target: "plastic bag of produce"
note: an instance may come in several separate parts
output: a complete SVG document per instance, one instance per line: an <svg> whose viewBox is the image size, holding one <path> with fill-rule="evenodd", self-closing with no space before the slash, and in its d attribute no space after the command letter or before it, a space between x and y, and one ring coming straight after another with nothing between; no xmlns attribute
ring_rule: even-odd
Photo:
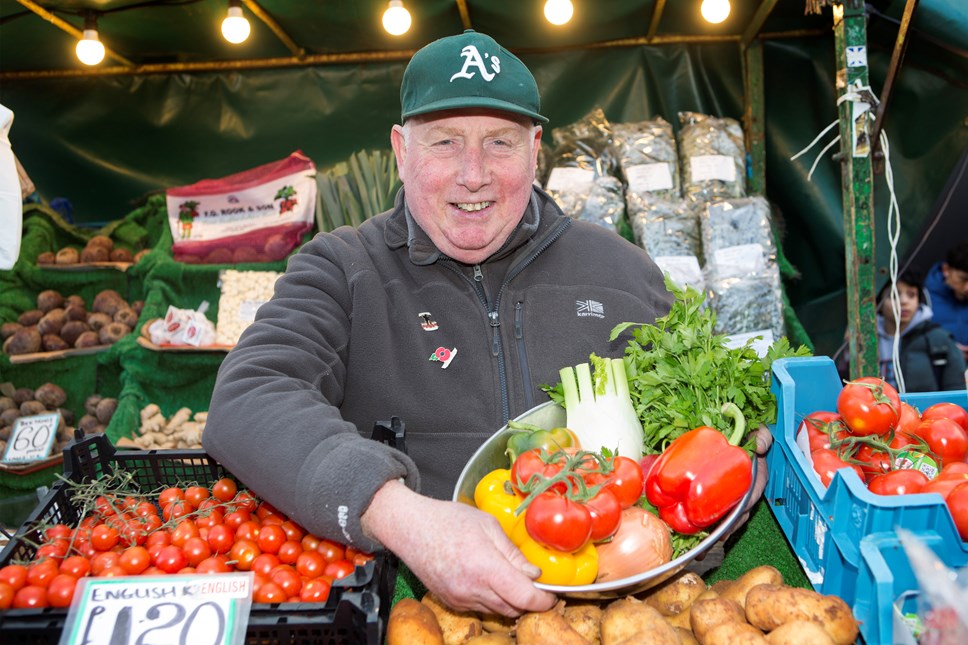
<svg viewBox="0 0 968 645"><path fill-rule="evenodd" d="M552 167L545 188L565 214L575 219L588 221L617 232L626 210L622 184L617 175L617 163L611 147L612 137L611 125L600 108L596 108L582 119L568 126L552 130L554 145L550 158Z"/></svg>
<svg viewBox="0 0 968 645"><path fill-rule="evenodd" d="M744 135L739 122L730 118L720 118L693 112L679 112L679 118L681 127L679 135L680 141L679 151L682 169L682 191L685 198L698 202L708 202L718 198L733 198L746 196L746 172Z"/></svg>
<svg viewBox="0 0 968 645"><path fill-rule="evenodd" d="M297 151L284 159L219 179L206 179L191 185L167 190L166 195L169 222L173 238L172 252L176 260L188 263L216 264L277 261L285 257L298 246L303 235L312 227L317 194L316 169L311 159Z"/></svg>
<svg viewBox="0 0 968 645"><path fill-rule="evenodd" d="M714 259L720 250L745 245L756 245L761 248L763 257L767 262L775 262L777 253L771 224L772 220L769 202L764 197L755 197L716 201L706 204L699 218L702 241L702 247L707 258Z"/></svg>
<svg viewBox="0 0 968 645"><path fill-rule="evenodd" d="M686 255L701 257L702 248L701 244L699 215L693 204L684 200L670 201L644 199L640 194L626 191L628 214L636 243L648 252L652 257Z"/></svg>
<svg viewBox="0 0 968 645"><path fill-rule="evenodd" d="M626 201L633 197L641 202L660 200L670 202L678 201L680 197L680 181L678 157L675 138L671 124L659 117L647 121L613 124L613 145L626 185Z"/></svg>

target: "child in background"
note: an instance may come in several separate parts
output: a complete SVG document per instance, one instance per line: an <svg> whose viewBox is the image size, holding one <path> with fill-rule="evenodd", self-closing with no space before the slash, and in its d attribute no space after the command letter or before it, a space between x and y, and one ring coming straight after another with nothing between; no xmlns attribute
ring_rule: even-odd
<svg viewBox="0 0 968 645"><path fill-rule="evenodd" d="M908 270L897 277L897 288L900 316L896 318L892 306L892 296L889 284L884 287L878 297L879 307L877 319L879 364L882 378L897 388L897 380L894 371L893 354L895 330L900 329L899 350L899 361L906 392L920 392L964 389L965 362L961 352L950 333L932 320L932 310L925 300L922 288L922 278L916 271Z"/></svg>

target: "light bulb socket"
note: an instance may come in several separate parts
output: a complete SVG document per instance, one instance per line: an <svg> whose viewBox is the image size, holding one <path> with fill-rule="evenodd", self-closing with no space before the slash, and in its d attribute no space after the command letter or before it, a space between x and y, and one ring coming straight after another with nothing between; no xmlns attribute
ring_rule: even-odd
<svg viewBox="0 0 968 645"><path fill-rule="evenodd" d="M96 29L89 29L85 28L83 31L83 35L81 40L99 42L99 38L98 33Z"/></svg>
<svg viewBox="0 0 968 645"><path fill-rule="evenodd" d="M389 4L388 2L389 7L393 8L394 7L398 7L402 8L403 6L403 1L401 0L389 0Z"/></svg>
<svg viewBox="0 0 968 645"><path fill-rule="evenodd" d="M235 5L237 6L229 6L227 16L231 18L233 17L238 18L244 18L243 12L241 6Z"/></svg>
<svg viewBox="0 0 968 645"><path fill-rule="evenodd" d="M97 30L97 13L90 11L86 11L84 15L84 31L87 32L92 30L96 32Z"/></svg>

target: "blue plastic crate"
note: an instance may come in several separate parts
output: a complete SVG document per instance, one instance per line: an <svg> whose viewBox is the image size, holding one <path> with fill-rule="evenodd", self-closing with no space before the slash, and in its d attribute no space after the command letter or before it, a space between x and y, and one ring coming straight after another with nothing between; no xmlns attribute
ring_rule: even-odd
<svg viewBox="0 0 968 645"><path fill-rule="evenodd" d="M869 542L875 534L893 534L897 525L919 534L928 531L942 546L937 550L948 566L959 567L968 562L968 545L960 539L949 512L939 495L878 496L870 492L852 469L838 471L826 490L796 443L796 432L803 418L811 412L822 410L834 411L842 383L833 361L828 357L779 359L773 365L772 390L777 399L778 415L776 424L771 427L776 442L767 457L770 477L764 494L778 522L794 549L811 583L820 593L837 595L850 604L861 625L861 634L868 645L893 642L891 627L893 601L907 591L917 589L912 577L884 578L884 568L866 560L875 552ZM902 399L922 410L938 401L955 402L968 410L968 394L962 391L905 395Z"/></svg>

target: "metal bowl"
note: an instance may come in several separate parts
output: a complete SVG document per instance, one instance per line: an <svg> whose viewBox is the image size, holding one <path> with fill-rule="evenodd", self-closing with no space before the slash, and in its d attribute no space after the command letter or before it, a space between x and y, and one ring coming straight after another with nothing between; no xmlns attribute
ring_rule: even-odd
<svg viewBox="0 0 968 645"><path fill-rule="evenodd" d="M582 599L605 599L619 597L643 591L660 583L675 575L712 547L738 523L752 494L753 486L752 482L750 488L739 503L729 512L697 546L666 564L627 578L605 582L573 586L535 583L538 588L564 596ZM494 469L510 467L505 453L507 440L514 431L506 425L493 434L475 453L465 466L456 484L453 500L474 506L473 496L475 487L482 477ZM531 409L514 420L547 429L565 425L566 411L554 402L550 401ZM757 461L753 459L753 483L756 479Z"/></svg>

